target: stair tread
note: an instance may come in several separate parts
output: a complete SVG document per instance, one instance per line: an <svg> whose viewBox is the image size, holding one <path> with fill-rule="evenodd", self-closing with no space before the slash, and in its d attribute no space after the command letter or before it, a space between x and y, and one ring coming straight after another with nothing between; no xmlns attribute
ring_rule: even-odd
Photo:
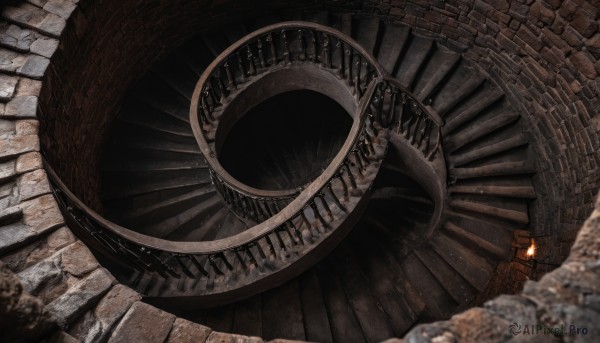
<svg viewBox="0 0 600 343"><path fill-rule="evenodd" d="M424 248L415 250L415 254L417 257L436 279L443 288L450 294L457 304L467 304L473 299L477 292L450 266L435 252L429 247Z"/></svg>
<svg viewBox="0 0 600 343"><path fill-rule="evenodd" d="M474 253L471 249L476 247L469 248L457 242L446 235L441 231L430 240L430 244L438 254L473 286L479 291L483 291L489 280L493 272L493 267L486 259Z"/></svg>
<svg viewBox="0 0 600 343"><path fill-rule="evenodd" d="M331 332L330 323L321 291L321 285L313 267L300 277L300 285L302 304L303 316L306 333L306 338L308 341L328 343L332 343L333 339Z"/></svg>
<svg viewBox="0 0 600 343"><path fill-rule="evenodd" d="M352 25L357 29L354 36L356 41L368 52L374 55L376 53L375 49L377 44L378 36L380 28L380 22L379 18L374 17L372 18L358 19L356 25Z"/></svg>
<svg viewBox="0 0 600 343"><path fill-rule="evenodd" d="M434 45L433 39L412 35L406 53L402 54L399 67L394 77L405 87L412 89L413 82L417 74L422 67L427 58L427 57Z"/></svg>
<svg viewBox="0 0 600 343"><path fill-rule="evenodd" d="M473 122L472 124L457 132L447 139L444 143L444 147L450 152L456 151L460 148L485 136L519 119L518 113L510 112L502 112L484 121Z"/></svg>
<svg viewBox="0 0 600 343"><path fill-rule="evenodd" d="M459 54L444 50L438 49L432 57L430 62L417 83L414 92L418 100L424 102L430 97L434 91L441 87L442 82L449 77L449 75L455 67L461 58Z"/></svg>
<svg viewBox="0 0 600 343"><path fill-rule="evenodd" d="M306 336L303 323L302 306L300 299L300 292L298 279L296 278L280 287L276 292L266 292L262 297L262 318L263 328L262 326L263 337L267 339L273 339L281 337L292 340L306 340Z"/></svg>
<svg viewBox="0 0 600 343"><path fill-rule="evenodd" d="M388 73L393 74L398 59L409 39L410 28L401 26L389 24L384 25L384 32L377 56L377 59L382 66Z"/></svg>
<svg viewBox="0 0 600 343"><path fill-rule="evenodd" d="M140 232L157 237L166 237L182 226L195 219L198 217L205 217L212 214L223 206L219 196L213 195L194 206L182 212L175 216L167 218L159 222L139 229Z"/></svg>
<svg viewBox="0 0 600 343"><path fill-rule="evenodd" d="M528 140L521 134L519 133L505 140L499 142L476 147L475 149L471 149L467 151L461 151L460 153L449 155L448 159L455 168L466 164L475 161L501 153L507 153L511 150L522 146L528 144Z"/></svg>
<svg viewBox="0 0 600 343"><path fill-rule="evenodd" d="M521 161L519 162L505 162L470 168L464 167L456 168L452 168L449 173L451 178L463 179L467 178L486 177L508 175L525 174L535 173L535 169L532 165L530 161Z"/></svg>

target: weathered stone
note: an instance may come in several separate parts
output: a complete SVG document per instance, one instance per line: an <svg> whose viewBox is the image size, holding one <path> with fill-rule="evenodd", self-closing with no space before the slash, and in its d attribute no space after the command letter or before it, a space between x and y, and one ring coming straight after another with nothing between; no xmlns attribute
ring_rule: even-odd
<svg viewBox="0 0 600 343"><path fill-rule="evenodd" d="M13 207L7 208L0 211L0 225L4 226L10 224L14 223L18 221L22 218L22 211L19 207L15 206Z"/></svg>
<svg viewBox="0 0 600 343"><path fill-rule="evenodd" d="M68 19L73 11L77 7L74 3L68 0L50 0L44 5L43 9L49 12L57 15L64 19Z"/></svg>
<svg viewBox="0 0 600 343"><path fill-rule="evenodd" d="M48 194L51 192L49 183L44 170L43 169L39 169L32 172L22 175L19 179L18 183L19 190L19 194L21 201L29 200L30 199L44 194Z"/></svg>
<svg viewBox="0 0 600 343"><path fill-rule="evenodd" d="M18 136L14 135L10 135L0 141L0 157L7 158L18 155L24 153L34 151L39 151L39 139L36 135Z"/></svg>
<svg viewBox="0 0 600 343"><path fill-rule="evenodd" d="M14 51L6 49L0 48L0 71L11 73L15 73L17 69L21 68L25 63L27 58L24 56Z"/></svg>
<svg viewBox="0 0 600 343"><path fill-rule="evenodd" d="M30 30L21 28L15 25L8 25L4 31L5 32L0 32L0 44L10 47L15 50L22 52L28 52L30 48L31 43L36 39L36 34Z"/></svg>
<svg viewBox="0 0 600 343"><path fill-rule="evenodd" d="M196 343L194 342L202 343L206 341L212 331L212 329L202 325L198 324L179 318L177 318L174 323L169 336L167 342L172 343Z"/></svg>
<svg viewBox="0 0 600 343"><path fill-rule="evenodd" d="M51 230L60 226L64 225L64 221L57 204L53 196L48 194L25 202L19 205L23 210L23 222L30 227L30 229L38 234L44 232Z"/></svg>
<svg viewBox="0 0 600 343"><path fill-rule="evenodd" d="M98 262L86 246L80 241L78 241L62 251L62 269L69 274L80 277L99 267Z"/></svg>
<svg viewBox="0 0 600 343"><path fill-rule="evenodd" d="M48 13L42 22L39 24L38 29L49 34L54 37L59 37L64 29L66 25L66 21L62 18L57 15L50 13Z"/></svg>
<svg viewBox="0 0 600 343"><path fill-rule="evenodd" d="M551 25L554 20L555 14L552 10L543 5L542 5L541 1L537 1L532 4L530 8L529 15L530 15L544 23L544 24Z"/></svg>
<svg viewBox="0 0 600 343"><path fill-rule="evenodd" d="M56 50L58 46L58 40L56 39L45 38L41 38L34 41L31 45L30 50L32 53L40 55L49 58L53 55Z"/></svg>
<svg viewBox="0 0 600 343"><path fill-rule="evenodd" d="M171 329L175 316L151 306L141 302L136 302L128 311L111 336L109 343L122 343L136 342L161 343L165 341Z"/></svg>
<svg viewBox="0 0 600 343"><path fill-rule="evenodd" d="M57 253L21 272L18 275L22 283L25 290L35 295L39 295L44 288L61 283L64 278L63 272L60 265L60 253Z"/></svg>
<svg viewBox="0 0 600 343"><path fill-rule="evenodd" d="M87 311L99 298L109 290L112 285L112 277L103 269L98 269L84 279L67 290L67 292L46 306L47 311L55 317L60 327L64 329L76 318Z"/></svg>
<svg viewBox="0 0 600 343"><path fill-rule="evenodd" d="M36 241L25 247L23 247L11 254L2 257L2 261L13 271L17 273L20 272L45 259L76 240L74 236L67 227L61 227L44 238Z"/></svg>
<svg viewBox="0 0 600 343"><path fill-rule="evenodd" d="M45 339L43 343L80 343L77 339L61 330L58 330L53 334L49 337Z"/></svg>
<svg viewBox="0 0 600 343"><path fill-rule="evenodd" d="M9 160L9 161L1 163L0 164L0 182L3 182L14 177L16 174L16 161L14 160Z"/></svg>
<svg viewBox="0 0 600 343"><path fill-rule="evenodd" d="M39 152L31 152L19 156L16 161L16 172L20 174L24 173L41 168L43 167L41 155Z"/></svg>
<svg viewBox="0 0 600 343"><path fill-rule="evenodd" d="M36 79L41 78L44 74L49 64L49 59L45 57L36 55L29 55L26 60L22 67L21 67L16 70L18 74Z"/></svg>
<svg viewBox="0 0 600 343"><path fill-rule="evenodd" d="M28 78L21 78L17 86L16 95L19 96L23 96L27 95L38 96L40 92L42 83L41 81Z"/></svg>
<svg viewBox="0 0 600 343"><path fill-rule="evenodd" d="M15 128L16 134L20 136L37 135L39 130L39 122L36 120L20 120L16 122Z"/></svg>
<svg viewBox="0 0 600 343"><path fill-rule="evenodd" d="M594 17L592 17L583 12L579 10L574 13L573 18L570 22L570 25L576 30L583 36L587 38L591 37L598 29L598 24Z"/></svg>
<svg viewBox="0 0 600 343"><path fill-rule="evenodd" d="M44 309L44 304L39 300L24 292L19 280L4 264L0 263L0 319L0 331L2 334L2 340L8 342L19 342L36 341L48 332L54 329L55 323L53 319Z"/></svg>
<svg viewBox="0 0 600 343"><path fill-rule="evenodd" d="M213 331L209 336L205 343L260 343L265 342L261 338L257 337L251 337L233 334L224 333L218 332Z"/></svg>
<svg viewBox="0 0 600 343"><path fill-rule="evenodd" d="M95 308L91 310L84 316L76 322L69 331L70 334L84 342L104 342L114 327L123 316L135 302L141 300L141 296L136 292L122 285L116 285L101 299Z"/></svg>
<svg viewBox="0 0 600 343"><path fill-rule="evenodd" d="M590 79L595 79L598 75L594 67L594 63L590 57L585 51L580 51L573 54L569 59L573 64L574 66L581 74Z"/></svg>
<svg viewBox="0 0 600 343"><path fill-rule="evenodd" d="M9 102L7 104L4 112L4 116L8 117L27 118L35 118L37 109L37 104L38 98L35 96L18 96L13 99Z"/></svg>
<svg viewBox="0 0 600 343"><path fill-rule="evenodd" d="M0 75L0 101L1 101L5 102L10 100L13 96L18 82L18 78L10 76L4 75Z"/></svg>

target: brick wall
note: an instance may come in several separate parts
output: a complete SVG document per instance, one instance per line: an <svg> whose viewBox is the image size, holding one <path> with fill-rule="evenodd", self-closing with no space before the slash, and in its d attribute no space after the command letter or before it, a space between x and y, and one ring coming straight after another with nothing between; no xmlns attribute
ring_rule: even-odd
<svg viewBox="0 0 600 343"><path fill-rule="evenodd" d="M552 258L549 262L560 263L566 256L579 228L591 211L594 197L600 186L600 52L600 1L568 0L473 0L421 1L365 0L362 9L364 13L385 17L389 20L414 27L422 34L436 37L442 43L457 51L461 51L468 60L502 88L517 111L523 116L539 156L534 182L539 201L533 202L532 225L535 235L555 235L549 245Z"/></svg>

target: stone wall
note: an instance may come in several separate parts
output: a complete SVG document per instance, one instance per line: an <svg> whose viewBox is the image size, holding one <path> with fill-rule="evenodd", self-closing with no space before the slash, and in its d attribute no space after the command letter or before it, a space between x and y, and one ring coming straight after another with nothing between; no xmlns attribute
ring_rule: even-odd
<svg viewBox="0 0 600 343"><path fill-rule="evenodd" d="M235 1L205 1L173 3L154 1L127 1L27 0L1 8L0 31L0 259L9 270L1 281L18 275L22 289L14 282L0 284L2 292L10 289L28 304L23 312L17 307L1 307L18 313L48 313L39 317L21 317L25 326L39 318L41 326L32 325L32 336L56 325L61 329L48 340L65 341L134 341L261 342L261 339L218 333L163 312L141 302L139 294L119 284L102 268L84 245L67 228L50 191L41 160L38 119L44 118L43 144L51 153L50 159L79 195L93 203L98 191L83 181L96 179L96 155L123 90L160 55L186 38L167 40L173 45L156 47L157 42L173 36L176 29L199 30L225 18ZM600 37L598 31L598 1L392 1L368 1L344 4L345 8L381 15L420 28L424 34L436 33L444 43L461 51L509 93L528 122L542 157L537 183L546 207L535 211L548 214L535 220L537 234L557 234L557 240L548 243L557 262L568 254L568 248L582 222L592 208L594 192L599 186L598 153L599 110ZM408 342L466 339L498 341L512 340L508 327L513 322L551 326L574 324L590 328L589 336L572 337L590 341L599 336L598 327L600 288L600 204L596 210L582 229L566 263L537 282L528 282L521 295L501 297L446 321L417 327L405 337ZM255 3L246 3L238 14L258 10ZM166 14L160 26L151 20L161 13ZM192 19L209 17L214 19L191 25ZM1 331L3 340L16 332L12 331ZM290 6L273 1L263 6ZM7 297L9 303L22 303L15 297ZM297 6L314 6L308 0ZM140 34L150 28L151 37Z"/></svg>

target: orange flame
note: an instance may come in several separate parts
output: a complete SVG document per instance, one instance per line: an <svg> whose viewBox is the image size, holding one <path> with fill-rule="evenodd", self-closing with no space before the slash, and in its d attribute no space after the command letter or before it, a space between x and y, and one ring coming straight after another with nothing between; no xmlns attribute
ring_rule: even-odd
<svg viewBox="0 0 600 343"><path fill-rule="evenodd" d="M529 258L533 258L535 254L536 250L536 247L534 242L532 241L531 245L528 248L526 252L527 257Z"/></svg>

